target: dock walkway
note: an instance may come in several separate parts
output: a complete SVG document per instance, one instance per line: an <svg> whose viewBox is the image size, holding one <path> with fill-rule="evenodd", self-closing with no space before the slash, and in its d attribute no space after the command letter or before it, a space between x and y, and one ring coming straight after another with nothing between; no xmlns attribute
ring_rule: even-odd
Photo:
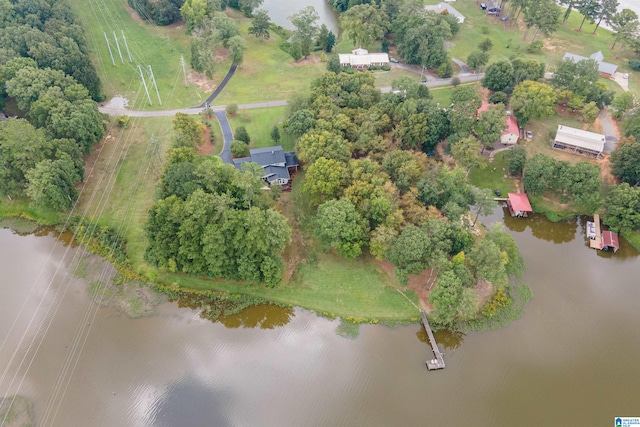
<svg viewBox="0 0 640 427"><path fill-rule="evenodd" d="M599 250L602 249L602 235L600 223L600 219L598 214L594 214L595 232L595 239L591 239L589 240L590 248L597 249Z"/></svg>
<svg viewBox="0 0 640 427"><path fill-rule="evenodd" d="M426 361L426 365L429 370L443 369L445 366L445 364L442 353L440 352L426 316L425 312L422 310L420 311L423 324L428 335L429 341L433 351L435 358Z"/></svg>

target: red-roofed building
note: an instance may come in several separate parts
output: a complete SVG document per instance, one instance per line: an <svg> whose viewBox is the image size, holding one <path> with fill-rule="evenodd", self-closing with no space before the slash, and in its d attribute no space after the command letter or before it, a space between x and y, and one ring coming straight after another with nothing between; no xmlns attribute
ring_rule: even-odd
<svg viewBox="0 0 640 427"><path fill-rule="evenodd" d="M614 253L619 249L619 239L617 234L613 232L609 231L602 231L602 250L606 250L613 249Z"/></svg>
<svg viewBox="0 0 640 427"><path fill-rule="evenodd" d="M520 136L520 131L516 119L512 115L508 115L507 120L507 127L503 133L501 137L501 144L517 144Z"/></svg>
<svg viewBox="0 0 640 427"><path fill-rule="evenodd" d="M500 142L507 145L512 144L517 144L520 136L520 131L516 119L510 114L508 114L506 122L506 127L500 139ZM489 109L490 105L488 102L483 100L481 106L477 111L477 115L479 118L481 114Z"/></svg>
<svg viewBox="0 0 640 427"><path fill-rule="evenodd" d="M528 213L533 213L530 203L526 194L522 193L508 193L507 205L512 216L515 217L526 217Z"/></svg>

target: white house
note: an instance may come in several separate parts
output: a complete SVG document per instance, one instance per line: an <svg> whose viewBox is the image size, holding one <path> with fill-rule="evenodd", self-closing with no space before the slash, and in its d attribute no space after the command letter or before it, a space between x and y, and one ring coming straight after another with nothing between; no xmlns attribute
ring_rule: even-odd
<svg viewBox="0 0 640 427"><path fill-rule="evenodd" d="M464 23L465 19L464 15L463 15L452 6L449 3L441 2L436 5L426 6L424 8L425 10L433 12L437 14L445 14L454 16L460 24Z"/></svg>
<svg viewBox="0 0 640 427"><path fill-rule="evenodd" d="M370 53L365 49L359 48L353 50L351 54L339 54L340 66L351 67L357 69L367 69L372 66L377 66L379 67L389 65L389 57L387 53Z"/></svg>

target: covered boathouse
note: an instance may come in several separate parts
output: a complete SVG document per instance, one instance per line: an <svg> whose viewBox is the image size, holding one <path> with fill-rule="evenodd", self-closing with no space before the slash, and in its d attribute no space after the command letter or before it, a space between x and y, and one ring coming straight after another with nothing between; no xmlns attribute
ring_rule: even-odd
<svg viewBox="0 0 640 427"><path fill-rule="evenodd" d="M533 212L528 198L526 194L522 193L508 193L508 197L506 203L512 217L527 217L529 213Z"/></svg>

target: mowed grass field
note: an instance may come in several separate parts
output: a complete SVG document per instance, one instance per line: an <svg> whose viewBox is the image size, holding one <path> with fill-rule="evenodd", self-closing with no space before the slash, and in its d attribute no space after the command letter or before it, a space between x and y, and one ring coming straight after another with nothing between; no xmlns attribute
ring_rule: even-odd
<svg viewBox="0 0 640 427"><path fill-rule="evenodd" d="M226 13L236 21L243 33L246 47L243 61L223 91L211 105L224 105L232 103L239 104L266 101L289 99L293 94L310 92L310 83L326 71L326 63L321 62L319 53L314 53L307 58L296 61L279 47L283 40L279 35L272 32L268 40L259 40L248 32L251 21L235 10L227 8Z"/></svg>
<svg viewBox="0 0 640 427"><path fill-rule="evenodd" d="M282 145L285 151L291 151L295 150L295 139L284 131L282 126L288 114L288 106L257 109L240 110L236 116L229 118L229 121L234 132L239 126L244 126L251 138L250 148L258 148L276 145L271 138L271 132L274 126L278 126L281 138L278 145Z"/></svg>

